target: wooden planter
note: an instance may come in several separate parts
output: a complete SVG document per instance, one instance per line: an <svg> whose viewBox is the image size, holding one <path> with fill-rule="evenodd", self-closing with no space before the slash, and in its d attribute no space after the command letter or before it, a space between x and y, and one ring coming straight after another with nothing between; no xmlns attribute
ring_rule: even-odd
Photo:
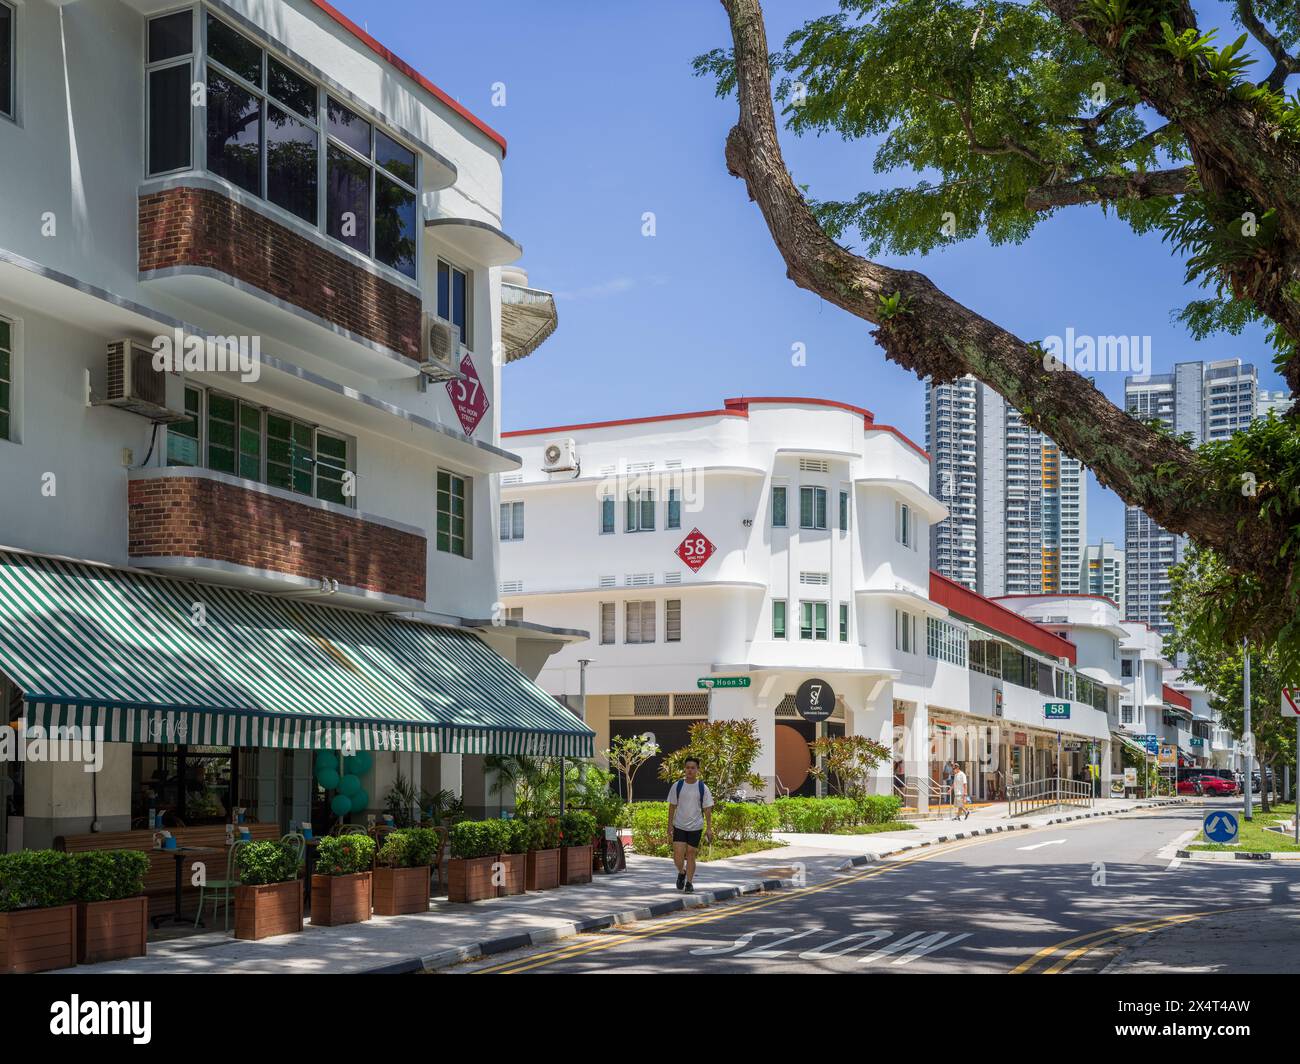
<svg viewBox="0 0 1300 1064"><path fill-rule="evenodd" d="M65 906L0 913L0 973L29 973L74 966L76 962L76 905L70 904Z"/></svg>
<svg viewBox="0 0 1300 1064"><path fill-rule="evenodd" d="M118 900L77 904L77 961L81 964L90 964L145 955L148 926L148 898L142 895Z"/></svg>
<svg viewBox="0 0 1300 1064"><path fill-rule="evenodd" d="M498 890L498 896L506 896L524 894L526 887L527 863L527 854L522 852L517 854L501 854L499 859L503 866L503 881Z"/></svg>
<svg viewBox="0 0 1300 1064"><path fill-rule="evenodd" d="M560 874L561 882L565 885L583 884L592 882L593 847L590 843L585 845L565 847L561 849L561 863Z"/></svg>
<svg viewBox="0 0 1300 1064"><path fill-rule="evenodd" d="M313 875L311 895L311 921L314 926L337 926L366 921L371 918L372 872L353 874L334 876Z"/></svg>
<svg viewBox="0 0 1300 1064"><path fill-rule="evenodd" d="M496 897L498 892L497 887L493 882L493 866L503 858L496 855L470 859L451 859L448 863L448 900L452 902L470 902Z"/></svg>
<svg viewBox="0 0 1300 1064"><path fill-rule="evenodd" d="M375 915L390 916L426 912L429 906L430 892L430 866L420 866L411 868L376 868L372 874L373 892L373 906Z"/></svg>
<svg viewBox="0 0 1300 1064"><path fill-rule="evenodd" d="M253 940L302 931L303 922L303 882L296 880L268 885L242 886L235 887L235 938Z"/></svg>
<svg viewBox="0 0 1300 1064"><path fill-rule="evenodd" d="M548 850L529 851L526 855L526 868L525 883L527 891L554 889L560 885L560 849L550 849Z"/></svg>

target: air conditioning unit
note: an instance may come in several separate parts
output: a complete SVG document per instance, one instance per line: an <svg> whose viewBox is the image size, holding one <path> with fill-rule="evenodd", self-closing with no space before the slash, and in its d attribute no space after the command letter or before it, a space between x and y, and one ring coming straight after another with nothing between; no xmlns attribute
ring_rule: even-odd
<svg viewBox="0 0 1300 1064"><path fill-rule="evenodd" d="M152 348L128 339L107 344L105 388L103 398L92 396L92 404L112 406L148 419L155 423L175 423L188 420L184 407L183 380L180 375L157 369L154 365L155 352Z"/></svg>
<svg viewBox="0 0 1300 1064"><path fill-rule="evenodd" d="M576 443L573 438L550 441L546 444L543 455L542 468L543 472L553 472L574 471L578 470L578 460L576 452Z"/></svg>
<svg viewBox="0 0 1300 1064"><path fill-rule="evenodd" d="M458 368L460 360L461 339L459 327L433 314L424 313L422 317L421 370L430 380L443 380L456 379L460 376Z"/></svg>

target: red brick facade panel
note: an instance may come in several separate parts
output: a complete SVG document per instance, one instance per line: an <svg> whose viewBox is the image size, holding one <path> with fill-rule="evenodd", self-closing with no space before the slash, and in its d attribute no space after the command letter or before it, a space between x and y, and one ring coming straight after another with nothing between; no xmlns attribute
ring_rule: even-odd
<svg viewBox="0 0 1300 1064"><path fill-rule="evenodd" d="M225 274L389 349L418 360L420 356L421 301L418 296L366 270L253 209L209 189L179 187L141 196L138 201L138 269L143 272L179 267L203 267Z"/></svg>
<svg viewBox="0 0 1300 1064"><path fill-rule="evenodd" d="M200 476L133 480L129 484L129 553L132 558L171 557L210 559L317 580L324 578L375 593L425 601L427 548L426 537Z"/></svg>

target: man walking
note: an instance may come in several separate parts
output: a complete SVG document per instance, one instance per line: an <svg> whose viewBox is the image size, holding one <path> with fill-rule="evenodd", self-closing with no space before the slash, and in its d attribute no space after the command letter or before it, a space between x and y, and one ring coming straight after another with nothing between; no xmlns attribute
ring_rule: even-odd
<svg viewBox="0 0 1300 1064"><path fill-rule="evenodd" d="M969 817L970 811L967 806L968 792L968 779L960 763L956 763L952 780L953 792L953 800L956 811L954 818L958 820Z"/></svg>
<svg viewBox="0 0 1300 1064"><path fill-rule="evenodd" d="M712 794L699 776L699 760L690 756L684 763L683 777L671 786L668 796L669 825L672 839L674 862L678 872L675 888L690 893L694 892L693 880L699 843L707 825L708 840L712 844L712 810L714 803Z"/></svg>

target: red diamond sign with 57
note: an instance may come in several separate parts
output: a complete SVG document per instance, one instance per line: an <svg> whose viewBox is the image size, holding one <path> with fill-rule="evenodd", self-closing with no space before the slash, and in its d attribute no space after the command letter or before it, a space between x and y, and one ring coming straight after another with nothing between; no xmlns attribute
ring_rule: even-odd
<svg viewBox="0 0 1300 1064"><path fill-rule="evenodd" d="M466 354L462 360L459 368L466 378L462 380L452 380L447 382L447 391L466 435L472 436L489 407L486 391L475 369L470 355Z"/></svg>
<svg viewBox="0 0 1300 1064"><path fill-rule="evenodd" d="M692 571L697 573L704 566L716 549L714 544L696 528L690 532L676 549L675 553Z"/></svg>

